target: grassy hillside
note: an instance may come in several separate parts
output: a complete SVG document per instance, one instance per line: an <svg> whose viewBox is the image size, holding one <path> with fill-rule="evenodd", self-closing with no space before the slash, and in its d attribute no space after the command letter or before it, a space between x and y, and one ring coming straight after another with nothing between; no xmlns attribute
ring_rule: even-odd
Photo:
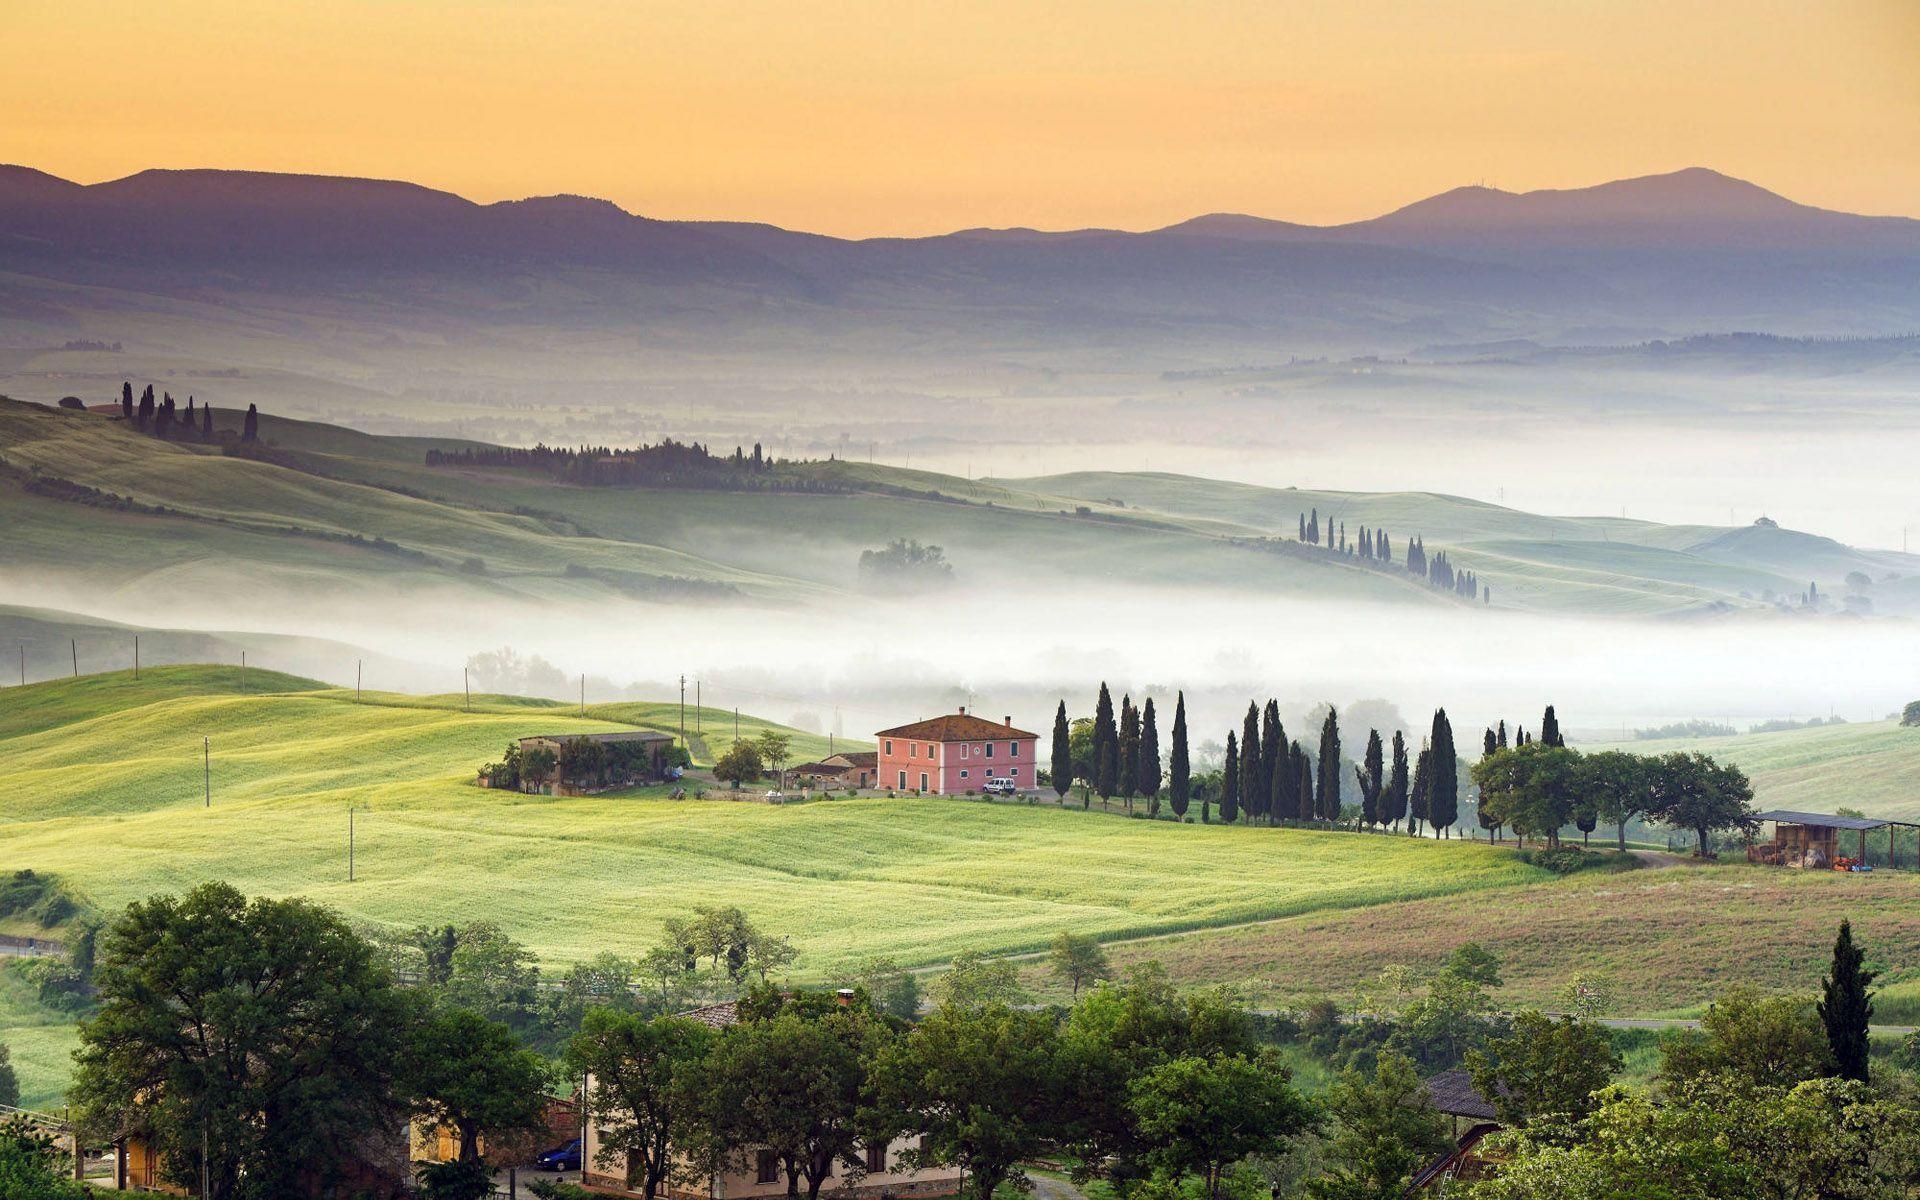
<svg viewBox="0 0 1920 1200"><path fill-rule="evenodd" d="M1784 529L1669 526L1613 519L1549 517L1434 493L1349 493L1266 488L1172 475L1089 473L1022 480L977 480L838 460L790 468L835 490L812 494L568 486L532 472L423 467L426 450L465 443L367 435L339 427L267 417L262 424L273 462L225 456L204 445L159 442L102 415L0 401L0 517L19 533L0 547L0 560L23 575L82 579L91 595L131 599L159 584L177 595L223 595L267 605L286 598L341 604L421 592L451 603L474 599L569 600L727 598L784 604L844 602L861 552L900 537L943 546L962 586L1034 578L1221 588L1278 596L1432 604L1449 602L1399 571L1378 571L1291 543L1300 511L1312 509L1349 530L1385 526L1400 544L1416 533L1491 584L1496 606L1601 615L1651 615L1718 607L1762 608L1766 595L1797 595L1811 578L1837 596L1849 570L1868 574L1877 610L1897 613L1920 600L1920 557L1867 553ZM110 506L45 484L48 477L121 498Z"/></svg>
<svg viewBox="0 0 1920 1200"><path fill-rule="evenodd" d="M1920 821L1920 728L1903 727L1890 720L1725 737L1647 740L1620 743L1617 748L1648 754L1681 750L1702 752L1738 766L1752 778L1759 807L1831 812L1838 806L1854 807L1873 816Z"/></svg>

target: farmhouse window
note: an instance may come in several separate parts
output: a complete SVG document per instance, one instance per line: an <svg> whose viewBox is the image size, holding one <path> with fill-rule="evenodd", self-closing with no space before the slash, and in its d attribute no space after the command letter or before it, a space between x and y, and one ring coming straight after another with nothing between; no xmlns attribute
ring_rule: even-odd
<svg viewBox="0 0 1920 1200"><path fill-rule="evenodd" d="M1015 741L1008 744L1008 749L1009 757L1018 757L1019 742Z"/></svg>
<svg viewBox="0 0 1920 1200"><path fill-rule="evenodd" d="M868 1144L865 1150L866 1170L871 1174L877 1174L884 1173L887 1169L887 1147L885 1143Z"/></svg>
<svg viewBox="0 0 1920 1200"><path fill-rule="evenodd" d="M1009 778L1017 778L1020 770L1018 766L1009 767Z"/></svg>
<svg viewBox="0 0 1920 1200"><path fill-rule="evenodd" d="M962 779L969 779L969 771L966 769L961 769L958 776Z"/></svg>
<svg viewBox="0 0 1920 1200"><path fill-rule="evenodd" d="M923 771L920 775L920 781L919 790L924 792L929 790L929 775Z"/></svg>
<svg viewBox="0 0 1920 1200"><path fill-rule="evenodd" d="M985 754L988 759L994 757L994 744L990 742L985 744Z"/></svg>
<svg viewBox="0 0 1920 1200"><path fill-rule="evenodd" d="M961 750L961 756L964 760L969 757L970 746L962 743Z"/></svg>
<svg viewBox="0 0 1920 1200"><path fill-rule="evenodd" d="M898 773L898 786L901 790L905 790L908 785L908 774L905 769L901 769Z"/></svg>
<svg viewBox="0 0 1920 1200"><path fill-rule="evenodd" d="M891 740L887 740L884 744L885 753L890 757L894 752L893 743Z"/></svg>
<svg viewBox="0 0 1920 1200"><path fill-rule="evenodd" d="M779 1177L779 1164L776 1152L769 1149L762 1149L757 1152L756 1165L756 1182L760 1184L769 1184L777 1182Z"/></svg>
<svg viewBox="0 0 1920 1200"><path fill-rule="evenodd" d="M909 758L918 758L918 743L909 743L909 748L908 752Z"/></svg>

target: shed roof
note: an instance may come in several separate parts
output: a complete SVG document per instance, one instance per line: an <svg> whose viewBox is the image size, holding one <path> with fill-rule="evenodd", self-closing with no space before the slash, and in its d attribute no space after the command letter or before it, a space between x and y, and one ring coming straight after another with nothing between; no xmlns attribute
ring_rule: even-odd
<svg viewBox="0 0 1920 1200"><path fill-rule="evenodd" d="M1431 1107L1443 1114L1467 1117L1485 1121L1496 1120L1496 1114L1492 1104L1475 1088L1468 1073L1463 1070L1454 1070L1438 1074L1426 1080L1424 1085Z"/></svg>
<svg viewBox="0 0 1920 1200"><path fill-rule="evenodd" d="M1860 818L1785 810L1770 810L1755 815L1754 820L1854 831L1872 830L1886 827L1890 822L1878 819Z"/></svg>

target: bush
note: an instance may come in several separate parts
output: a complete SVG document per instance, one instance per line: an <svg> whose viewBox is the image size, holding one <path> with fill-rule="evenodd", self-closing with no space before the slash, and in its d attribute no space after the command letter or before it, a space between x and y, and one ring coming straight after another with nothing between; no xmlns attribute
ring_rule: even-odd
<svg viewBox="0 0 1920 1200"><path fill-rule="evenodd" d="M594 1200L595 1194L578 1185L562 1180L534 1179L528 1181L526 1185L528 1192L540 1200Z"/></svg>
<svg viewBox="0 0 1920 1200"><path fill-rule="evenodd" d="M1920 727L1920 699L1907 704L1904 708L1900 724L1906 727Z"/></svg>
<svg viewBox="0 0 1920 1200"><path fill-rule="evenodd" d="M1522 861L1561 875L1569 875L1582 870L1607 866L1611 856L1589 851L1576 846L1563 846L1557 849L1520 851L1519 857Z"/></svg>

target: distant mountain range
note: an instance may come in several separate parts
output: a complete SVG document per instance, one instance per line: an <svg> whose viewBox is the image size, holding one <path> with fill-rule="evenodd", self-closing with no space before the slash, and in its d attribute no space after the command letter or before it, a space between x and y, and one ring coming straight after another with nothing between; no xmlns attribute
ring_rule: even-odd
<svg viewBox="0 0 1920 1200"><path fill-rule="evenodd" d="M405 328L446 324L630 331L758 352L775 345L831 354L962 354L1096 346L1133 359L1179 361L1245 350L1398 352L1443 340L1503 337L1593 341L1596 331L1621 330L1621 340L1735 328L1784 333L1904 333L1920 328L1920 221L1818 210L1705 168L1575 189L1520 193L1460 187L1370 220L1324 227L1216 213L1150 232L969 230L933 237L848 240L747 223L663 221L630 214L607 201L560 195L485 205L406 182L205 170L155 170L88 186L19 166L0 169L0 334L98 327L84 315L129 293L228 304L241 299L295 313Z"/></svg>

